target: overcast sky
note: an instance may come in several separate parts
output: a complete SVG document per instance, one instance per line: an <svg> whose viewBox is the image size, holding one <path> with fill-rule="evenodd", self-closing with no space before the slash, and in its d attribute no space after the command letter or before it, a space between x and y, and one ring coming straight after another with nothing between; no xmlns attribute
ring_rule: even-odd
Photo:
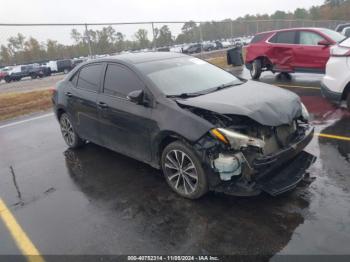
<svg viewBox="0 0 350 262"><path fill-rule="evenodd" d="M150 21L177 21L198 20L202 21L213 20L221 20L227 18L235 18L249 14L256 14L273 13L277 10L292 11L299 7L308 8L314 5L318 5L323 4L324 0L209 0L109 0L10 0L0 0L1 13L0 18L0 23L73 23L106 22L127 22ZM0 43L4 43L8 37L20 32L28 36L32 36L44 42L48 38L57 40L63 43L71 43L69 32L73 27L63 28L45 28L47 27L25 28L21 27L11 28L0 27ZM141 26L126 26L122 27L115 27L116 31L120 31L129 37ZM173 31L178 34L179 27L173 27Z"/></svg>

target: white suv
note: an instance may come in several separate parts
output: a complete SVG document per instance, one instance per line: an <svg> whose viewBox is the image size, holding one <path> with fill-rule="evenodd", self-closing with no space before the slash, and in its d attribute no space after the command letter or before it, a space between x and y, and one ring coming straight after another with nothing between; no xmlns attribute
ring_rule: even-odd
<svg viewBox="0 0 350 262"><path fill-rule="evenodd" d="M339 104L344 101L346 101L347 106L350 111L350 38L347 39L334 46L330 50L330 57L327 63L326 68L326 73L322 81L321 85L321 89L322 95L331 101Z"/></svg>

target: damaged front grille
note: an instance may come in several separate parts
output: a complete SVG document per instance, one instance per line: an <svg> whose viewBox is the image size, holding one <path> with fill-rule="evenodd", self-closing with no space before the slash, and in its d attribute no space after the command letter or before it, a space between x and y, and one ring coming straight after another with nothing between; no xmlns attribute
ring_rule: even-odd
<svg viewBox="0 0 350 262"><path fill-rule="evenodd" d="M274 153L285 147L289 144L295 139L297 128L297 124L294 120L290 125L284 125L276 127L268 127L262 126L258 128L258 132L249 132L248 130L248 135L262 139L266 143L262 154L266 155Z"/></svg>

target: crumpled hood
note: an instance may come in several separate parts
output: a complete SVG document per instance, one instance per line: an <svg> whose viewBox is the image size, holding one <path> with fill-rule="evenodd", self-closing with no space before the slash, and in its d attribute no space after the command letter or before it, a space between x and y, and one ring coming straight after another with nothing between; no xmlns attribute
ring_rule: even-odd
<svg viewBox="0 0 350 262"><path fill-rule="evenodd" d="M190 106L207 110L221 114L230 114L246 116L254 120L263 125L272 126L278 126L291 123L294 118L301 116L301 104L299 96L291 92L275 86L254 81L247 81L246 83L236 86L231 87L204 95L191 98L176 100L180 104Z"/></svg>

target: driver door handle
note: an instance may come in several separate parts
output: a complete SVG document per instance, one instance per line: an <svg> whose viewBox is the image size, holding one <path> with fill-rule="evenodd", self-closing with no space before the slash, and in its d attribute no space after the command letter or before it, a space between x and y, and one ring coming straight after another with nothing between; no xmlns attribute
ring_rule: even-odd
<svg viewBox="0 0 350 262"><path fill-rule="evenodd" d="M72 97L73 96L72 93L68 92L66 92L65 95L69 97Z"/></svg>

